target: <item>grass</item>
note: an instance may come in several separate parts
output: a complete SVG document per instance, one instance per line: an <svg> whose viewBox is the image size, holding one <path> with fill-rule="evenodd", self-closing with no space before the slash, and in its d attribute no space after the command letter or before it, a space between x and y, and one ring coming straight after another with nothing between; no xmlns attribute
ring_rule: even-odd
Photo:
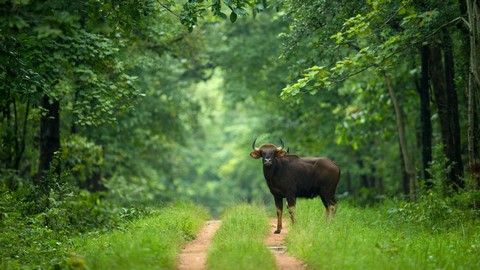
<svg viewBox="0 0 480 270"><path fill-rule="evenodd" d="M242 204L229 209L222 218L222 224L213 239L211 247L208 254L207 263L210 270L221 269L229 269L233 270L238 269L246 270L251 269L276 269L275 261L273 256L264 243L264 239L269 232L268 218L263 207L254 205Z"/></svg>
<svg viewBox="0 0 480 270"><path fill-rule="evenodd" d="M208 216L208 212L204 209L189 203L177 203L161 209L158 214L132 222L125 230L118 230L102 235L97 238L88 238L81 241L78 250L70 255L68 262L69 267L75 269L175 269L178 264L176 256L182 244L194 238Z"/></svg>
<svg viewBox="0 0 480 270"><path fill-rule="evenodd" d="M450 216L449 220L437 221L431 224L423 220L421 215L411 213L408 217L400 213L405 209L397 208L386 205L368 208L355 207L344 203L340 205L335 218L329 224L324 220L322 214L323 210L318 200L302 200L298 202L297 213L297 222L291 229L287 238L288 252L305 261L311 269L480 269L480 239L479 220ZM422 220L415 223L414 219Z"/></svg>

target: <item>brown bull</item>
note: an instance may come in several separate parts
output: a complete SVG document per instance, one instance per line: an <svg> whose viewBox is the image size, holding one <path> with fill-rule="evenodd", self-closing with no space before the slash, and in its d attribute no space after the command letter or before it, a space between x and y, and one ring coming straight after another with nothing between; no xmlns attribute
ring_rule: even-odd
<svg viewBox="0 0 480 270"><path fill-rule="evenodd" d="M252 145L253 151L249 154L252 158L257 159L262 158L264 176L271 193L274 197L277 214L277 225L276 234L280 233L282 228L283 198L286 198L291 219L293 224L295 221L294 215L296 198L312 198L319 195L326 209L326 214L327 218L331 218L335 212L337 204L335 197L335 192L340 176L340 169L334 162L327 158L319 157L302 158L296 155L288 154L284 149L283 141L281 140L282 147L278 147L273 144L263 144L259 148L255 147L256 138Z"/></svg>

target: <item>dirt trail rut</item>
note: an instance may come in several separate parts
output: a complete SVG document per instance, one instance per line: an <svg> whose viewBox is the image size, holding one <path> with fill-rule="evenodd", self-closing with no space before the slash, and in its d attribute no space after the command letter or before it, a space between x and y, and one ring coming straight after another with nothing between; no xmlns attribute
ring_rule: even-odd
<svg viewBox="0 0 480 270"><path fill-rule="evenodd" d="M179 270L202 270L206 269L207 256L208 248L215 233L220 226L222 221L212 220L208 221L200 231L196 239L188 243L183 248L179 255Z"/></svg>
<svg viewBox="0 0 480 270"><path fill-rule="evenodd" d="M265 243L274 255L276 260L277 269L282 270L301 270L306 269L306 264L299 260L287 254L285 242L285 238L288 233L288 228L289 222L283 221L284 228L282 230L280 234L276 234L272 233L276 230L277 219L270 219L270 234L266 237Z"/></svg>
<svg viewBox="0 0 480 270"><path fill-rule="evenodd" d="M182 249L179 255L179 270L205 270L206 269L207 256L208 248L215 233L221 224L221 221L215 220L211 220L206 223L199 233L196 239L186 244ZM293 257L289 256L286 252L286 247L284 241L285 237L288 233L288 222L284 222L285 227L280 234L274 234L276 227L276 219L270 219L270 232L265 241L266 246L271 250L276 259L277 269L282 270L301 270L306 269L306 265L302 262Z"/></svg>

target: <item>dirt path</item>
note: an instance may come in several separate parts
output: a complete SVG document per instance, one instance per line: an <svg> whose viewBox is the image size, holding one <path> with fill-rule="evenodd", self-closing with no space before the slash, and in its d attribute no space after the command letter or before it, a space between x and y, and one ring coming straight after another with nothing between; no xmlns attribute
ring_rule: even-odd
<svg viewBox="0 0 480 270"><path fill-rule="evenodd" d="M218 228L220 227L221 221L215 220L210 221L206 222L205 226L201 229L196 239L190 242L185 246L183 248L179 255L179 270L202 270L206 269L207 256L208 248L211 242L211 240Z"/></svg>
<svg viewBox="0 0 480 270"><path fill-rule="evenodd" d="M265 243L275 256L277 267L277 269L282 270L301 270L306 269L306 265L301 261L287 254L285 242L285 238L288 233L288 227L289 223L284 218L283 223L284 227L280 234L276 234L272 233L276 230L277 219L275 218L270 220L270 234L266 237Z"/></svg>
<svg viewBox="0 0 480 270"><path fill-rule="evenodd" d="M182 250L179 255L179 270L205 270L206 268L207 256L208 248L215 233L221 224L221 221L215 220L211 220L206 223L199 233L196 239L190 242L182 248ZM277 269L282 270L301 270L306 269L305 264L293 257L289 256L286 252L286 247L284 241L285 237L288 233L288 225L289 223L284 220L284 227L281 234L274 234L276 227L276 219L270 219L270 232L265 241L266 246L271 250L276 259Z"/></svg>

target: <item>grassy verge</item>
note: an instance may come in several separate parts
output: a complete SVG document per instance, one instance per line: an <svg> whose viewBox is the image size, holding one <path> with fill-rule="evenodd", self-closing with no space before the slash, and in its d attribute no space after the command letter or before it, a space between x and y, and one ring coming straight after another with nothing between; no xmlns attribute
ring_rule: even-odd
<svg viewBox="0 0 480 270"><path fill-rule="evenodd" d="M123 228L133 220L149 215L152 209L143 207L137 208L125 208L108 201L100 201L100 194L91 193L70 188L66 185L62 186L64 193L63 197L55 193L42 194L41 187L26 185L14 192L6 189L0 178L0 269L63 269L67 258L75 243L72 239L80 237L87 232L91 235L98 234L102 231L109 231L115 228Z"/></svg>
<svg viewBox="0 0 480 270"><path fill-rule="evenodd" d="M214 270L217 269L243 269L275 269L275 262L273 256L264 244L264 238L269 231L268 218L263 207L251 205L243 204L229 209L222 218L222 224L213 239L212 245L208 255L208 269Z"/></svg>
<svg viewBox="0 0 480 270"><path fill-rule="evenodd" d="M297 209L297 222L290 231L287 240L289 252L307 262L311 269L480 269L480 241L479 220L451 216L446 219L429 222L423 219L422 211L412 212L408 217L402 214L407 209L383 205L372 208L364 208L354 207L344 203L340 205L336 217L331 223L327 224L322 217L322 209L318 200L299 201Z"/></svg>
<svg viewBox="0 0 480 270"><path fill-rule="evenodd" d="M155 215L137 220L133 222L123 230L117 230L113 232L96 237L92 237L82 240L76 253L71 255L68 263L71 268L78 269L113 269L173 269L177 266L176 255L182 244L194 238L208 216L207 211L192 204L180 203L163 208Z"/></svg>

